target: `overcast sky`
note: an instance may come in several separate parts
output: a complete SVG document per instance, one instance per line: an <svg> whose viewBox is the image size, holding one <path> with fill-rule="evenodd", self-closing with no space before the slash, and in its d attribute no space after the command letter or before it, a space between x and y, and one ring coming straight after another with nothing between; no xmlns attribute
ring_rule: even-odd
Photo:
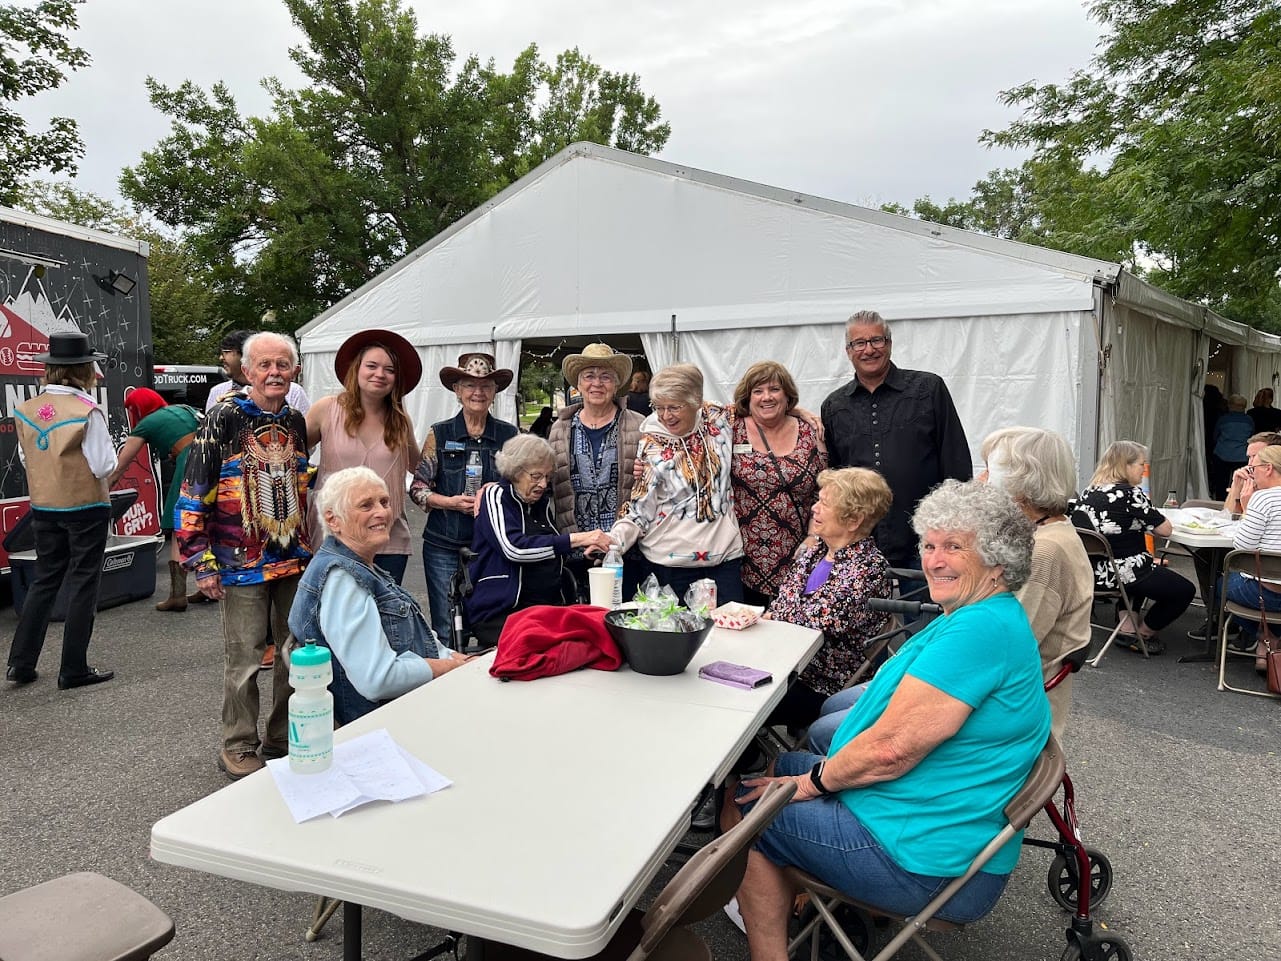
<svg viewBox="0 0 1281 961"><path fill-rule="evenodd" d="M1079 0L648 0L630 6L590 0L411 0L422 31L449 34L460 60L473 53L506 69L529 42L537 42L546 60L575 45L608 70L639 73L643 88L658 100L673 133L661 157L669 161L832 199L866 205L968 196L972 185L991 169L1015 165L1023 158L1009 151L988 151L976 143L982 129L1002 127L1017 115L998 102L998 91L1028 81L1061 82L1093 56L1099 32ZM279 0L92 0L81 8L78 40L94 60L59 89L21 106L31 123L62 113L78 120L86 146L77 185L114 198L118 173L166 134L169 124L147 101L143 80L149 75L172 87L187 78L205 87L220 79L232 89L243 114L266 114L271 104L259 81L269 75L295 86L301 80L286 52L301 39Z"/></svg>

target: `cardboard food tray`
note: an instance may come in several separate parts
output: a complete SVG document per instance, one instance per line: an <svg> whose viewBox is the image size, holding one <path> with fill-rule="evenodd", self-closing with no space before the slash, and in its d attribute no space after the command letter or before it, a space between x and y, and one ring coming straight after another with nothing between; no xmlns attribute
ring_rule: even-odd
<svg viewBox="0 0 1281 961"><path fill-rule="evenodd" d="M716 627L733 630L742 630L755 624L760 618L764 611L763 607L748 605L735 602L727 602L714 610L712 614Z"/></svg>

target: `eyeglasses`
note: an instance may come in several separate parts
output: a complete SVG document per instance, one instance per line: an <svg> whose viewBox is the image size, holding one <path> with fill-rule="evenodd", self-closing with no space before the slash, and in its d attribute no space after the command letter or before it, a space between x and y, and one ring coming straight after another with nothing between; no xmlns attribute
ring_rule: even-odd
<svg viewBox="0 0 1281 961"><path fill-rule="evenodd" d="M551 479L552 475L551 473L536 473L528 471L524 471L525 474L530 481L534 484L538 484Z"/></svg>
<svg viewBox="0 0 1281 961"><path fill-rule="evenodd" d="M460 382L458 385L463 392L488 394L496 392L496 385L491 382Z"/></svg>
<svg viewBox="0 0 1281 961"><path fill-rule="evenodd" d="M660 416L666 416L670 415L675 416L687 409L688 405L684 404L660 406L653 406L652 409L654 413Z"/></svg>
<svg viewBox="0 0 1281 961"><path fill-rule="evenodd" d="M847 348L854 351L860 351L870 347L874 349L879 349L885 346L891 339L887 336L880 335L869 338L852 340L846 343Z"/></svg>
<svg viewBox="0 0 1281 961"><path fill-rule="evenodd" d="M592 383L611 383L615 382L615 375L611 372L586 372L580 375L580 380Z"/></svg>

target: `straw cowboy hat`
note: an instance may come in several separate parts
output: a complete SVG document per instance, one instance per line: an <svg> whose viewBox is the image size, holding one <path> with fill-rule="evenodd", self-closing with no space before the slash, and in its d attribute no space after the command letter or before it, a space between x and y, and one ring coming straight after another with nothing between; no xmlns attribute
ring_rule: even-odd
<svg viewBox="0 0 1281 961"><path fill-rule="evenodd" d="M594 343L586 346L581 354L572 354L566 357L562 363L562 372L565 379L569 384L576 387L580 373L585 369L592 367L599 367L611 369L615 372L618 385L627 385L632 369L631 359L627 355L617 353L605 343Z"/></svg>
<svg viewBox="0 0 1281 961"><path fill-rule="evenodd" d="M58 332L49 334L49 348L47 353L37 355L32 359L36 362L48 365L72 366L81 364L107 361L107 354L91 350L88 336L78 331Z"/></svg>
<svg viewBox="0 0 1281 961"><path fill-rule="evenodd" d="M448 389L452 390L457 382L465 377L479 380L488 379L493 380L497 391L501 391L507 388L514 378L514 373L509 369L497 369L494 355L480 352L471 352L460 355L457 367L446 366L440 370L439 375L442 384Z"/></svg>
<svg viewBox="0 0 1281 961"><path fill-rule="evenodd" d="M407 394L417 386L422 377L422 362L417 350L402 336L391 331L379 329L371 329L358 332L347 339L339 348L335 357L334 370L340 383L344 382L350 366L366 347L376 345L388 351L395 361L397 377L401 385L402 393Z"/></svg>

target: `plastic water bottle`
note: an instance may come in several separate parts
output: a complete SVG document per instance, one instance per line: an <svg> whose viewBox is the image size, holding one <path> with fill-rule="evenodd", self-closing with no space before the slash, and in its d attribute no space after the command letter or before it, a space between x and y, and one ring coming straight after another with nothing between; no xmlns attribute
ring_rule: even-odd
<svg viewBox="0 0 1281 961"><path fill-rule="evenodd" d="M334 722L333 697L328 688L332 678L332 657L328 648L308 640L303 648L296 648L290 658L289 681L294 690L288 701L289 738L288 752L291 771L298 774L319 773L328 769L332 763Z"/></svg>
<svg viewBox="0 0 1281 961"><path fill-rule="evenodd" d="M465 486L464 493L469 496L475 496L481 486L482 481L483 469L479 450L472 450L469 455L465 470Z"/></svg>
<svg viewBox="0 0 1281 961"><path fill-rule="evenodd" d="M612 542L610 548L602 562L602 567L606 569L612 569L615 576L612 599L612 606L617 607L622 603L623 587L623 560L617 545Z"/></svg>
<svg viewBox="0 0 1281 961"><path fill-rule="evenodd" d="M1175 490L1169 490L1163 506L1164 508L1171 509L1178 508L1179 504L1177 498Z"/></svg>

